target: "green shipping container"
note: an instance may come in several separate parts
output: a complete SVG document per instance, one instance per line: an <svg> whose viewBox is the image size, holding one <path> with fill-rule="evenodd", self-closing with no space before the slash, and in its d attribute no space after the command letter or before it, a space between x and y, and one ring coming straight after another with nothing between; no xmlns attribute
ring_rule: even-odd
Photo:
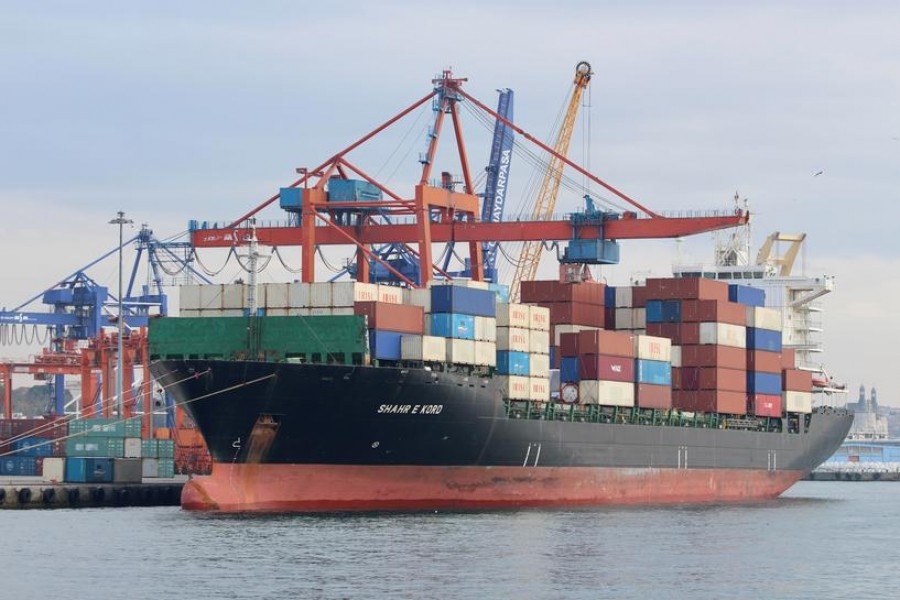
<svg viewBox="0 0 900 600"><path fill-rule="evenodd" d="M369 351L365 317L356 315L322 316L231 317L165 317L150 320L149 345L151 359L174 358L240 359L277 361L291 359L315 363L366 364Z"/></svg>
<svg viewBox="0 0 900 600"><path fill-rule="evenodd" d="M141 437L141 425L140 418L133 418L126 420L115 418L88 418L86 419L77 419L70 422L69 427L70 434L83 434L77 437Z"/></svg>
<svg viewBox="0 0 900 600"><path fill-rule="evenodd" d="M157 452L156 457L163 459L169 459L174 458L174 452L175 444L174 440L157 440Z"/></svg>
<svg viewBox="0 0 900 600"><path fill-rule="evenodd" d="M81 436L73 438L66 439L66 457L97 457L120 458L124 457L125 449L124 437L116 437Z"/></svg>
<svg viewBox="0 0 900 600"><path fill-rule="evenodd" d="M174 460L170 459L159 459L159 466L158 477L163 478L173 478L175 475L175 465Z"/></svg>
<svg viewBox="0 0 900 600"><path fill-rule="evenodd" d="M154 440L142 440L141 446L142 450L142 458L158 458L158 440L152 439Z"/></svg>

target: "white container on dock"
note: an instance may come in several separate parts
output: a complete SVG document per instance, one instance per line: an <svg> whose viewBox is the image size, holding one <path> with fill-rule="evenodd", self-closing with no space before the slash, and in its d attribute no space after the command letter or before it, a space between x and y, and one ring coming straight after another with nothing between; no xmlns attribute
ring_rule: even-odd
<svg viewBox="0 0 900 600"><path fill-rule="evenodd" d="M529 377L529 400L533 401L548 402L550 399L550 384L549 377Z"/></svg>
<svg viewBox="0 0 900 600"><path fill-rule="evenodd" d="M447 349L446 344L446 338L426 335L421 336L417 335L405 335L401 337L401 360L428 362L446 362Z"/></svg>
<svg viewBox="0 0 900 600"><path fill-rule="evenodd" d="M223 295L222 290L223 286L220 284L209 284L198 286L200 289L200 294L199 309L204 310L220 309L224 308L223 303Z"/></svg>
<svg viewBox="0 0 900 600"><path fill-rule="evenodd" d="M295 282L288 284L288 308L310 308L310 288L311 284L298 282Z"/></svg>
<svg viewBox="0 0 900 600"><path fill-rule="evenodd" d="M448 363L467 365L475 365L475 341L451 338L445 338L446 344L446 358Z"/></svg>
<svg viewBox="0 0 900 600"><path fill-rule="evenodd" d="M785 412L801 413L808 414L812 412L812 392L788 391L783 391L783 403Z"/></svg>
<svg viewBox="0 0 900 600"><path fill-rule="evenodd" d="M179 317L195 318L201 316L201 311L198 309L183 308L179 308Z"/></svg>
<svg viewBox="0 0 900 600"><path fill-rule="evenodd" d="M530 332L528 329L507 327L497 327L497 349L524 352L528 352L530 347Z"/></svg>
<svg viewBox="0 0 900 600"><path fill-rule="evenodd" d="M316 282L310 284L309 293L310 291L310 308L330 308L332 305L332 283L328 282Z"/></svg>
<svg viewBox="0 0 900 600"><path fill-rule="evenodd" d="M682 365L682 346L671 346L671 366L680 368Z"/></svg>
<svg viewBox="0 0 900 600"><path fill-rule="evenodd" d="M782 313L778 310L769 308L750 306L746 306L746 312L747 316L746 325L750 327L775 331L782 331Z"/></svg>
<svg viewBox="0 0 900 600"><path fill-rule="evenodd" d="M531 389L529 377L521 376L511 376L495 376L498 382L503 398L514 400L529 400L531 395Z"/></svg>
<svg viewBox="0 0 900 600"><path fill-rule="evenodd" d="M45 457L43 460L42 475L43 481L56 483L65 481L65 458L53 457Z"/></svg>
<svg viewBox="0 0 900 600"><path fill-rule="evenodd" d="M333 314L333 309L330 307L315 307L310 309L310 316L329 316Z"/></svg>
<svg viewBox="0 0 900 600"><path fill-rule="evenodd" d="M634 406L635 398L635 383L591 380L581 380L579 384L579 402L583 404L595 404L626 407Z"/></svg>
<svg viewBox="0 0 900 600"><path fill-rule="evenodd" d="M179 289L179 307L182 311L185 309L191 309L200 310L201 304L200 285L182 285Z"/></svg>
<svg viewBox="0 0 900 600"><path fill-rule="evenodd" d="M287 309L290 305L290 284L286 283L267 283L260 286L264 291L264 297L262 303L258 297L257 302L258 305L276 309Z"/></svg>
<svg viewBox="0 0 900 600"><path fill-rule="evenodd" d="M124 443L124 458L141 458L141 438L125 438Z"/></svg>
<svg viewBox="0 0 900 600"><path fill-rule="evenodd" d="M661 337L642 335L634 335L635 358L671 362L671 339Z"/></svg>
<svg viewBox="0 0 900 600"><path fill-rule="evenodd" d="M474 364L478 366L488 366L492 367L496 366L496 343L489 341L482 341L476 340L474 343L474 349L475 355Z"/></svg>
<svg viewBox="0 0 900 600"><path fill-rule="evenodd" d="M394 304L403 304L404 288L382 284L377 284L376 287L378 298L378 302Z"/></svg>
<svg viewBox="0 0 900 600"><path fill-rule="evenodd" d="M474 316L474 336L476 341L496 342L497 336L497 320L493 317Z"/></svg>
<svg viewBox="0 0 900 600"><path fill-rule="evenodd" d="M529 352L540 354L549 354L549 346L550 332L542 330L531 330L529 333Z"/></svg>
<svg viewBox="0 0 900 600"><path fill-rule="evenodd" d="M528 305L516 303L497 303L497 326L503 327L530 328L530 308Z"/></svg>
<svg viewBox="0 0 900 600"><path fill-rule="evenodd" d="M600 328L589 326L576 325L566 324L558 324L553 327L553 338L554 340L553 345L558 347L560 344L560 336L564 333L576 333L582 331L593 330L597 330Z"/></svg>
<svg viewBox="0 0 900 600"><path fill-rule="evenodd" d="M404 303L406 304L423 307L425 313L430 313L430 305L431 293L429 289L417 289L408 288L403 290Z"/></svg>
<svg viewBox="0 0 900 600"><path fill-rule="evenodd" d="M529 305L529 328L533 331L550 331L550 312L549 308L535 305Z"/></svg>
<svg viewBox="0 0 900 600"><path fill-rule="evenodd" d="M699 330L699 338L700 344L712 344L740 348L746 348L746 328L742 326L725 323L713 322L700 323Z"/></svg>
<svg viewBox="0 0 900 600"><path fill-rule="evenodd" d="M143 458L141 461L141 470L143 478L155 478L159 477L159 459L155 458Z"/></svg>
<svg viewBox="0 0 900 600"><path fill-rule="evenodd" d="M222 287L222 309L243 309L246 305L246 291L247 287L243 284L224 284ZM265 304L261 303L258 305L262 306ZM259 288L257 290L259 296Z"/></svg>
<svg viewBox="0 0 900 600"><path fill-rule="evenodd" d="M531 377L546 378L550 376L550 362L548 354L536 354L534 353L529 355L529 374Z"/></svg>
<svg viewBox="0 0 900 600"><path fill-rule="evenodd" d="M633 286L620 286L615 288L615 308L619 309L622 308L631 308L633 305ZM617 312L617 328L618 326L618 310Z"/></svg>
<svg viewBox="0 0 900 600"><path fill-rule="evenodd" d="M331 307L353 307L355 302L378 301L378 289L375 284L355 282L335 282L331 284L332 302Z"/></svg>

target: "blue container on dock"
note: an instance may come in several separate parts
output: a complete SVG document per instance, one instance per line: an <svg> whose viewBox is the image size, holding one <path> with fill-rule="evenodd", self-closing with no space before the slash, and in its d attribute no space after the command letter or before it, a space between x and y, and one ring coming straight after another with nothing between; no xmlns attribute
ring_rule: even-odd
<svg viewBox="0 0 900 600"><path fill-rule="evenodd" d="M560 380L567 383L580 381L579 366L579 359L576 357L562 357L560 365Z"/></svg>
<svg viewBox="0 0 900 600"><path fill-rule="evenodd" d="M327 200L333 202L351 202L358 201L365 202L382 200L382 192L376 185L364 180L348 179L344 179L337 177L331 177L328 182L328 193Z"/></svg>
<svg viewBox="0 0 900 600"><path fill-rule="evenodd" d="M18 456L41 457L50 457L53 453L53 447L52 440L44 438L32 437L26 437L13 442L12 441L11 448Z"/></svg>
<svg viewBox="0 0 900 600"><path fill-rule="evenodd" d="M496 317L496 304L497 296L493 291L450 285L438 285L431 288L431 312L436 313L455 313L467 315L490 317Z"/></svg>
<svg viewBox="0 0 900 600"><path fill-rule="evenodd" d="M662 361L643 359L636 359L635 364L635 376L638 383L661 385L671 385L671 363L667 361Z"/></svg>
<svg viewBox="0 0 900 600"><path fill-rule="evenodd" d="M497 372L504 375L511 375L528 376L530 372L530 360L529 353L517 351L497 351Z"/></svg>
<svg viewBox="0 0 900 600"><path fill-rule="evenodd" d="M370 342L371 356L376 359L381 360L395 360L399 361L401 358L401 337L406 334L391 331L373 330L370 333Z"/></svg>
<svg viewBox="0 0 900 600"><path fill-rule="evenodd" d="M782 379L781 374L747 371L747 392L750 394L763 394L780 395L782 392Z"/></svg>
<svg viewBox="0 0 900 600"><path fill-rule="evenodd" d="M618 264L620 261L620 248L618 242L610 240L575 239L569 240L564 250L564 260L567 262L583 262L589 264Z"/></svg>
<svg viewBox="0 0 900 600"><path fill-rule="evenodd" d="M35 457L27 456L7 456L0 459L0 475L5 476L34 476L38 475L37 470L37 461Z"/></svg>
<svg viewBox="0 0 900 600"><path fill-rule="evenodd" d="M440 337L474 340L474 316L465 314L449 313L436 313L430 315L430 335Z"/></svg>
<svg viewBox="0 0 900 600"><path fill-rule="evenodd" d="M681 300L648 300L646 303L646 321L649 323L664 323L662 322L676 323L681 321Z"/></svg>
<svg viewBox="0 0 900 600"><path fill-rule="evenodd" d="M739 303L749 306L765 307L765 291L761 289L739 284L729 284L729 301Z"/></svg>
<svg viewBox="0 0 900 600"><path fill-rule="evenodd" d="M751 327L746 327L746 345L748 350L764 350L774 352L782 352L782 333L778 331L769 330ZM763 394L769 392L759 392Z"/></svg>
<svg viewBox="0 0 900 600"><path fill-rule="evenodd" d="M616 297L616 287L610 286L606 286L604 294L604 303L606 307L615 307Z"/></svg>
<svg viewBox="0 0 900 600"><path fill-rule="evenodd" d="M65 462L65 482L71 482L86 483L91 482L104 483L113 482L113 458L92 458L68 457Z"/></svg>
<svg viewBox="0 0 900 600"><path fill-rule="evenodd" d="M302 188L280 188L279 198L280 206L283 209L290 212L302 212Z"/></svg>

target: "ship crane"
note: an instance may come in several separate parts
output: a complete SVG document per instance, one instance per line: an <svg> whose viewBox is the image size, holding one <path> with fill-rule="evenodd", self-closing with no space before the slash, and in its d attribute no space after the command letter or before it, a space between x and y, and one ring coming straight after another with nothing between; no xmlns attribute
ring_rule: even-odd
<svg viewBox="0 0 900 600"><path fill-rule="evenodd" d="M276 202L293 217L285 226L256 227L258 243L276 247L299 246L301 250L301 282L315 282L316 251L320 246L339 245L356 247L357 281L370 282L370 258L410 287L425 286L436 276L448 278L447 272L433 262L432 243L468 244L472 280L484 281L482 250L484 242L568 241L601 250L617 240L671 238L723 229L748 223L749 213L740 209L705 216L670 218L659 215L564 156L463 90L464 79L454 77L449 70L433 81L434 90L314 168L299 168L300 178L242 216L224 226L201 226L194 220L190 239L195 248L217 247L228 248L246 244L250 237L248 220ZM553 158L632 206L635 211L577 213L566 219L489 222L478 219L481 213L480 199L474 193L459 111L460 102L468 102ZM378 181L349 159L352 152L434 98L440 101L428 149L422 159L422 174L412 193L403 195ZM450 116L462 178L460 190L430 183L435 154L441 137L446 114ZM420 265L417 282L404 275L372 250L373 246L393 243L406 244L417 256ZM347 188L367 191L366 198L346 194ZM387 224L374 217L384 215L404 218Z"/></svg>
<svg viewBox="0 0 900 600"><path fill-rule="evenodd" d="M531 220L536 221L549 219L554 211L565 165L560 157L567 156L583 92L590 81L592 74L590 64L582 60L576 67L573 89L543 181L532 211ZM523 244L510 286L510 300L519 301L521 281L534 279L540 263L543 246L542 241L530 240Z"/></svg>

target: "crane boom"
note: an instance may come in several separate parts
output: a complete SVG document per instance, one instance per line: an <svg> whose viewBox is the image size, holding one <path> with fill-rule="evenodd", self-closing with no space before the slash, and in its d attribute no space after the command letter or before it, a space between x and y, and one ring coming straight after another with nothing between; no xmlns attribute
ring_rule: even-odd
<svg viewBox="0 0 900 600"><path fill-rule="evenodd" d="M558 156L567 156L582 95L592 75L589 63L582 61L576 67L573 91L554 147L555 154L552 154L533 210L531 220L536 221L548 219L553 214L565 164ZM519 300L521 281L535 278L539 263L543 246L541 241L527 241L523 244L510 287L510 298L515 301Z"/></svg>

